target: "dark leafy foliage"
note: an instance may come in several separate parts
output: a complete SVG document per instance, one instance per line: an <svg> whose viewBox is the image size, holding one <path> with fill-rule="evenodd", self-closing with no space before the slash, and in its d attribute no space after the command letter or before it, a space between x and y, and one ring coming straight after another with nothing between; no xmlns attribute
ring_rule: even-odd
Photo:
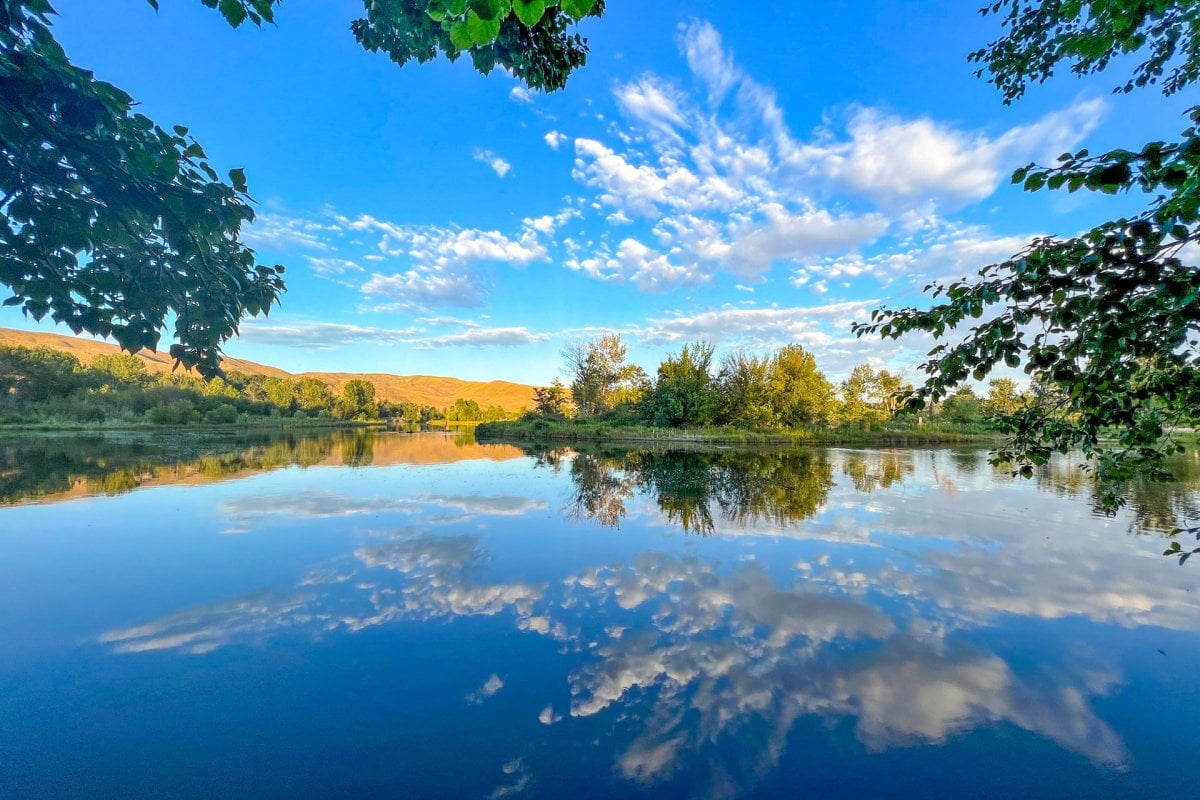
<svg viewBox="0 0 1200 800"><path fill-rule="evenodd" d="M1045 82L1061 62L1068 62L1073 73L1084 75L1103 71L1115 57L1147 50L1149 56L1135 68L1133 77L1114 90L1128 93L1135 88L1160 83L1165 94L1173 94L1200 77L1200 3L1157 0L1002 0L982 9L980 13L1003 13L1007 35L968 56L970 61L985 65L976 72L1001 89L1006 104L1024 95L1028 82Z"/></svg>
<svg viewBox="0 0 1200 800"><path fill-rule="evenodd" d="M570 29L586 16L600 17L604 11L604 0L365 0L366 17L354 21L350 28L361 45L372 52L382 51L401 67L413 59L422 64L444 53L452 62L467 53L478 71L486 74L498 66L506 69L533 89L551 91L563 88L571 73L586 62L588 41Z"/></svg>
<svg viewBox="0 0 1200 800"><path fill-rule="evenodd" d="M943 301L927 309L876 310L869 323L855 325L857 335L872 333L894 338L919 329L941 338L978 319L958 343L937 345L922 368L929 377L909 398L913 404L940 399L969 377L981 381L996 366L1020 367L1035 380L1037 401L1002 419L1010 440L994 457L1027 477L1054 452L1084 451L1103 487L1101 506L1111 511L1122 503L1127 483L1132 477L1168 478L1164 457L1178 448L1170 436L1177 426L1194 423L1200 413L1197 334L1200 329L1200 270L1188 260L1185 248L1200 241L1200 108L1193 108L1178 142L1151 142L1136 152L1120 149L1094 157L1086 151L1064 154L1052 168L1030 165L1014 172L1013 181L1029 191L1056 190L1116 193L1139 191L1152 199L1143 213L1102 223L1079 237L1038 239L1009 260L980 269L978 278L925 288ZM1167 8L1161 3L1044 3L1035 8L1025 3L999 3L990 10L1010 7L1008 37L971 57L985 61L1007 100L1020 96L1027 80L1043 80L1060 59L1076 59L1076 73L1102 70L1114 53L1150 45L1152 59L1138 68L1133 85L1144 85L1160 74L1180 44L1188 58L1163 87L1169 94L1196 77L1195 46L1188 32L1162 32L1163 20L1200 22L1195 7ZM1106 56L1099 45L1107 34L1113 51Z"/></svg>

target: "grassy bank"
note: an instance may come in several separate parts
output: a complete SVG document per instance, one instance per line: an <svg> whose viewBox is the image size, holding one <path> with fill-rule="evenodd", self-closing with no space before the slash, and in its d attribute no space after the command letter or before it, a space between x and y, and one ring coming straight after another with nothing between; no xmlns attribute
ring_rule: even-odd
<svg viewBox="0 0 1200 800"><path fill-rule="evenodd" d="M160 431L209 433L235 432L265 430L290 430L294 429L319 430L358 428L384 428L386 423L379 421L367 421L320 419L303 420L291 418L256 417L249 420L226 424L200 422L178 425L123 420L94 422L81 422L73 420L46 420L16 423L0 423L0 434L31 432L93 432L97 433L125 431L150 432Z"/></svg>
<svg viewBox="0 0 1200 800"><path fill-rule="evenodd" d="M1000 441L1001 435L982 426L972 425L932 424L913 428L867 429L855 427L779 430L756 430L727 427L685 428L663 428L587 420L522 419L517 421L484 423L476 427L476 439L495 441L576 441L626 443L796 444L809 445L861 445L870 446L968 443L988 444Z"/></svg>

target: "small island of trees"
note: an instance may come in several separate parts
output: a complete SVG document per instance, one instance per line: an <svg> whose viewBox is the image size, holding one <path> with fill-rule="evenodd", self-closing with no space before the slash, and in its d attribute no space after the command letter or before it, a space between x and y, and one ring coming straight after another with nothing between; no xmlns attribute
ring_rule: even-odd
<svg viewBox="0 0 1200 800"><path fill-rule="evenodd" d="M479 427L480 437L596 439L687 438L742 440L781 438L843 441L892 439L947 440L996 436L990 419L1021 410L1033 397L1010 378L993 378L982 397L970 386L962 386L940 403L913 408L904 406L901 398L912 389L901 376L865 363L856 366L845 380L835 384L819 369L814 356L798 344L788 344L764 355L733 351L716 363L714 344L702 341L686 344L659 364L652 378L643 367L627 362L627 349L619 335L608 335L569 344L563 351L569 386L558 380L535 390L535 409L517 421Z"/></svg>

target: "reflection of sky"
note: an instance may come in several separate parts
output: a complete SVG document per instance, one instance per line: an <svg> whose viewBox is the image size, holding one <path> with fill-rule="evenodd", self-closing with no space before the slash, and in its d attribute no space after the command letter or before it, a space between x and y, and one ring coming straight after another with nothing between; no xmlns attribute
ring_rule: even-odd
<svg viewBox="0 0 1200 800"><path fill-rule="evenodd" d="M29 687L22 677L66 663L120 677L155 657L165 676L179 657L205 665L214 679L287 648L332 661L330 679L388 687L435 679L415 665L417 653L453 687L430 739L484 719L507 754L480 776L480 793L518 794L554 784L553 772L586 763L627 788L724 797L755 785L765 791L819 740L846 730L860 759L884 753L920 754L991 732L1016 731L1040 743L1039 758L1084 779L1146 781L1169 732L1185 728L1191 712L1173 700L1197 655L1200 612L1190 571L1160 557L1161 540L1127 535L1125 520L1093 519L1081 499L1039 491L1035 483L992 480L989 468L946 453L902 452L903 475L889 484L854 482L843 470L853 451L832 451L834 487L812 518L791 523L733 524L716 512L711 538L684 537L645 495L630 496L619 531L560 515L572 491L568 475L519 461L355 470L285 470L233 483L183 489L163 488L80 504L2 510L0 554L5 573L0 623L10 622L0 679ZM379 663L339 660L339 653L382 636L404 640ZM604 767L579 755L594 742L607 754ZM26 687L22 702L35 706L46 698ZM0 757L12 733L0 725ZM283 664L278 681L297 669Z"/></svg>

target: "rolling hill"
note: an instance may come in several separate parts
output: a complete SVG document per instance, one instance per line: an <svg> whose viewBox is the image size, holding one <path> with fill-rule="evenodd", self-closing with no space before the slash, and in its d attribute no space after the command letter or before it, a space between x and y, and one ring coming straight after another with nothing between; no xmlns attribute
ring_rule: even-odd
<svg viewBox="0 0 1200 800"><path fill-rule="evenodd" d="M293 374L277 368L235 358L226 358L223 363L225 370L236 370L247 374L283 378L311 377L324 381L339 393L344 383L357 377L374 383L378 398L392 402L410 402L444 408L453 404L456 399L474 400L482 407L497 405L509 412L533 406L533 386L498 380L483 382L436 376L402 376L385 373L354 374L350 373L308 372ZM90 339L49 333L29 332L0 328L0 345L49 348L69 353L87 366L98 356L122 352L116 345ZM151 373L172 372L173 361L166 353L143 352L138 355Z"/></svg>

